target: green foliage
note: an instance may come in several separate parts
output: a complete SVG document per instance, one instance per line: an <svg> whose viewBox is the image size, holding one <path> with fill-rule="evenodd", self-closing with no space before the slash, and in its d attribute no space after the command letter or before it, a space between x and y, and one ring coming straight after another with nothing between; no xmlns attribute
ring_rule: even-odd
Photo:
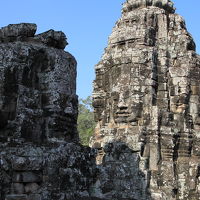
<svg viewBox="0 0 200 200"><path fill-rule="evenodd" d="M82 144L88 146L89 144L89 140L92 135L93 135L95 126L94 116L93 111L92 103L92 99L90 96L85 99L80 99L79 102L79 107L78 124L78 130L80 138Z"/></svg>

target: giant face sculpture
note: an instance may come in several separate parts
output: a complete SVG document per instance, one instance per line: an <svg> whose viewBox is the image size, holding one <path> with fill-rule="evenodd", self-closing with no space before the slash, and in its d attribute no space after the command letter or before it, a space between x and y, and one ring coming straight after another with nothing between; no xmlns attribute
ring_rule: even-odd
<svg viewBox="0 0 200 200"><path fill-rule="evenodd" d="M33 37L36 30L35 25L29 24L21 24L17 25L13 25L0 29L0 37L6 37L6 34L10 34L9 30L14 29L10 32L15 36L6 38L0 44L0 127L0 142L5 141L22 142L26 141L39 143L56 142L67 140L78 139L76 127L77 113L76 78L76 61L72 55L62 50L66 44L66 39L64 33L60 32L56 32L52 30ZM27 34L32 30L32 35L17 35L20 34Z"/></svg>

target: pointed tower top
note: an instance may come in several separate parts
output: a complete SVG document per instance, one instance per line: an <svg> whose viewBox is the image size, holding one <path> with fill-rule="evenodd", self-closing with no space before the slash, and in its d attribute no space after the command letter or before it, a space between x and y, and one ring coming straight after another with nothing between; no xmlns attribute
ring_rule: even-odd
<svg viewBox="0 0 200 200"><path fill-rule="evenodd" d="M169 12L170 13L174 13L175 11L174 5L172 1L170 0L127 0L124 4L123 8L123 12L128 12L141 7L155 6L156 7L162 8Z"/></svg>

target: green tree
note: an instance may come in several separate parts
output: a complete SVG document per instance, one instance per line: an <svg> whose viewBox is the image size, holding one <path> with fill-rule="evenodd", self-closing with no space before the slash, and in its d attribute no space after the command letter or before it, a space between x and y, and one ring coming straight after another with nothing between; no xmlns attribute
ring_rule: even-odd
<svg viewBox="0 0 200 200"><path fill-rule="evenodd" d="M82 144L88 146L89 144L90 137L93 135L95 126L94 115L93 113L92 100L91 96L90 96L85 99L79 99L79 107L78 124L78 130L80 138Z"/></svg>

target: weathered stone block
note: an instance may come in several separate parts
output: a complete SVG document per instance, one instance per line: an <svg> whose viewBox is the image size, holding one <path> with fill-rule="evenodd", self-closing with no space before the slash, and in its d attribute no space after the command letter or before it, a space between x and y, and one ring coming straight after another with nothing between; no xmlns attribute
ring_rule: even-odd
<svg viewBox="0 0 200 200"><path fill-rule="evenodd" d="M19 195L14 194L10 195L7 195L5 199L6 200L28 200L28 199L27 195L23 194L24 195Z"/></svg>
<svg viewBox="0 0 200 200"><path fill-rule="evenodd" d="M200 87L198 86L191 86L192 95L199 95L200 93Z"/></svg>
<svg viewBox="0 0 200 200"><path fill-rule="evenodd" d="M29 183L25 185L25 192L28 193L33 193L38 191L36 190L38 190L40 186L36 183Z"/></svg>
<svg viewBox="0 0 200 200"><path fill-rule="evenodd" d="M37 194L32 194L28 196L28 200L42 200L42 199L41 195Z"/></svg>
<svg viewBox="0 0 200 200"><path fill-rule="evenodd" d="M66 40L66 36L63 32L59 31L50 30L46 32L35 36L34 38L37 40L38 40L49 46L56 47L54 48L64 49L66 46L68 44Z"/></svg>
<svg viewBox="0 0 200 200"><path fill-rule="evenodd" d="M36 31L37 27L36 24L26 23L23 23L19 24L11 24L7 26L0 29L0 41L4 42L8 42L17 40L17 38L24 37L34 37L34 35Z"/></svg>
<svg viewBox="0 0 200 200"><path fill-rule="evenodd" d="M24 192L24 184L20 183L13 183L13 187L14 193L19 194L23 194Z"/></svg>
<svg viewBox="0 0 200 200"><path fill-rule="evenodd" d="M16 182L29 183L41 182L42 180L41 175L37 172L15 172L13 175L13 182Z"/></svg>

